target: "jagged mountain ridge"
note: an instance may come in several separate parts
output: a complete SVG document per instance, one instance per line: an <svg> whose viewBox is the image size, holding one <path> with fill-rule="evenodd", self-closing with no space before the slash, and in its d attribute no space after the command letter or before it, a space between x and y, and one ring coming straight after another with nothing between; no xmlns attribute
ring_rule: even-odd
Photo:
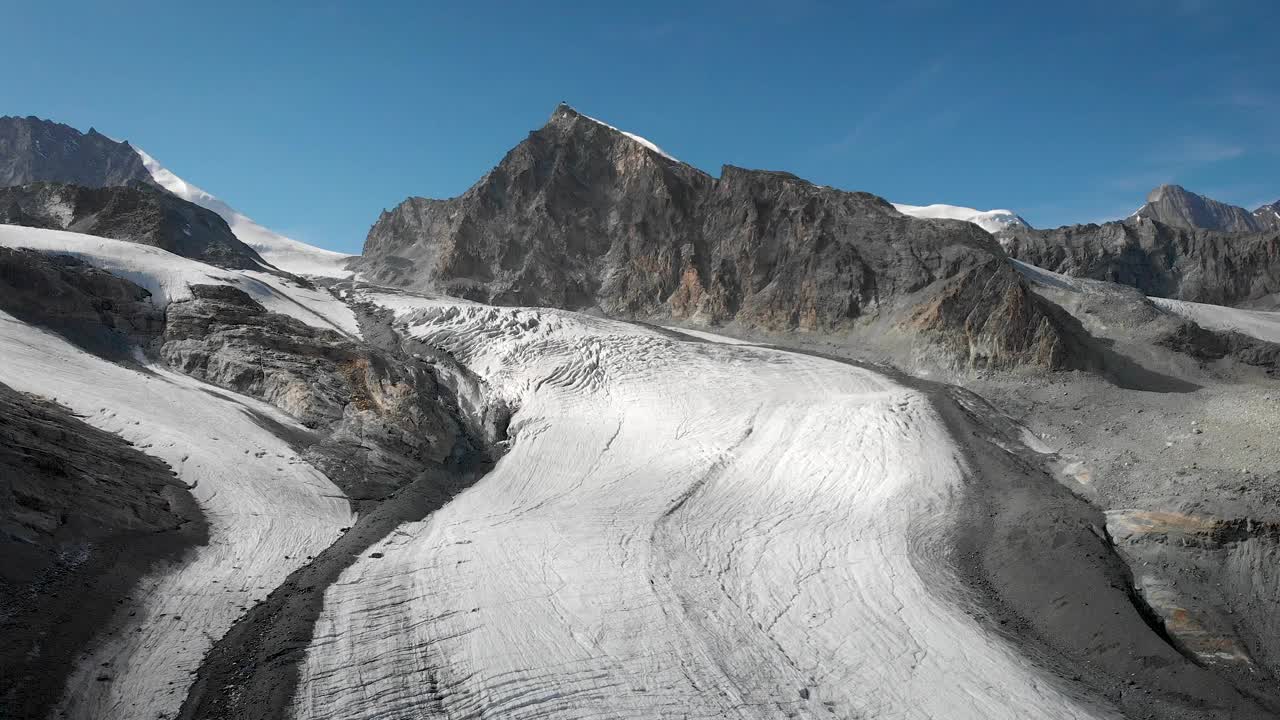
<svg viewBox="0 0 1280 720"><path fill-rule="evenodd" d="M1280 292L1280 229L1246 233L1229 233L1173 226L1144 217L1100 224L1077 225L1049 230L1018 230L1002 240L1009 255L1037 267L1067 275L1108 281L1134 287L1148 295L1222 305L1236 305Z"/></svg>
<svg viewBox="0 0 1280 720"><path fill-rule="evenodd" d="M46 182L0 188L0 223L69 231L122 240L158 247L181 256L228 268L260 270L269 266L253 249L241 242L220 215L174 196L158 187L134 180L125 186L92 187Z"/></svg>
<svg viewBox="0 0 1280 720"><path fill-rule="evenodd" d="M27 117L0 117L0 187L18 186L39 182L63 183L92 189L145 185L220 216L239 246L230 252L215 251L211 257L222 259L220 263L239 262L241 268L254 267L243 263L265 261L278 268L295 274L340 277L350 275L344 268L350 256L312 246L282 235L262 226L213 195L183 180L140 149L126 142L112 140L93 129L83 134L69 126L31 116ZM163 247L182 253L190 244L176 238ZM197 253L187 257L205 260L210 259Z"/></svg>
<svg viewBox="0 0 1280 720"><path fill-rule="evenodd" d="M411 198L381 215L371 230L357 268L368 281L415 289L428 289L495 304L600 309L611 315L642 318L665 317L712 323L732 322L772 330L830 330L873 318L893 318L901 328L918 331L960 350L963 363L975 365L1033 363L1058 367L1071 362L1061 331L1004 260L1004 253L989 234L967 222L910 218L877 196L814 185L789 173L724 166L719 179L676 160L627 134L561 104L544 127L533 132L467 192L450 200ZM939 293L966 300L937 313Z"/></svg>
<svg viewBox="0 0 1280 720"><path fill-rule="evenodd" d="M62 182L93 187L124 185L134 181L155 184L141 158L127 142L117 142L92 129L83 134L69 126L33 117L2 116L0 120L0 186L20 185L43 181Z"/></svg>

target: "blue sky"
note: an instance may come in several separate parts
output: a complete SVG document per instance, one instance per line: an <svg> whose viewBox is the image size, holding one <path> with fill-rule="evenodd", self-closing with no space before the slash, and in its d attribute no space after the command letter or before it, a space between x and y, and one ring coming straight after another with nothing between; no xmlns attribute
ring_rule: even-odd
<svg viewBox="0 0 1280 720"><path fill-rule="evenodd" d="M812 2L487 3L110 3L65 1L10 3L0 58L6 70L0 114L37 115L133 141L182 177L211 191L265 225L321 246L356 252L379 211L410 195L448 197L463 192L564 100L585 113L647 137L681 159L717 174L722 164L787 170L818 183L879 194L893 201L1012 208L1040 227L1126 216L1158 183L1171 182L1250 208L1280 198L1280 43L1280 3L1198 0L1120 0L1066 3L990 3L905 0L896 3Z"/></svg>

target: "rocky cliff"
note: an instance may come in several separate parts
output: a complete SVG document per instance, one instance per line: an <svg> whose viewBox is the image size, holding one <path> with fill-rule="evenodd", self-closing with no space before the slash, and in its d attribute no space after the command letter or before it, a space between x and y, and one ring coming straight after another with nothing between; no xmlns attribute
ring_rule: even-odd
<svg viewBox="0 0 1280 720"><path fill-rule="evenodd" d="M133 180L128 186L94 187L45 182L0 188L0 223L69 231L150 245L176 254L222 267L254 270L265 269L269 266L254 250L240 241L219 215L150 185Z"/></svg>
<svg viewBox="0 0 1280 720"><path fill-rule="evenodd" d="M136 151L126 142L116 142L92 129L84 133L66 125L33 117L0 116L0 187L46 181L64 182L91 187L123 185L135 180L152 185L153 181Z"/></svg>
<svg viewBox="0 0 1280 720"><path fill-rule="evenodd" d="M1227 233L1172 226L1158 221L1136 218L1120 222L1071 226L1050 230L1019 230L1002 240L1009 255L1041 268L1068 275L1109 281L1137 288L1145 294L1215 304L1234 305L1280 292L1280 229L1249 233Z"/></svg>
<svg viewBox="0 0 1280 720"><path fill-rule="evenodd" d="M545 126L532 133L464 195L448 200L410 198L381 216L370 231L358 269L372 282L443 292L490 303L598 309L615 316L737 323L772 330L837 330L862 321L891 319L896 325L960 351L960 362L971 365L1044 363L1058 368L1072 363L1053 320L1004 263L1004 253L991 236L970 223L907 217L879 197L816 185L788 173L724 167L719 179L680 162L642 140L560 105Z"/></svg>

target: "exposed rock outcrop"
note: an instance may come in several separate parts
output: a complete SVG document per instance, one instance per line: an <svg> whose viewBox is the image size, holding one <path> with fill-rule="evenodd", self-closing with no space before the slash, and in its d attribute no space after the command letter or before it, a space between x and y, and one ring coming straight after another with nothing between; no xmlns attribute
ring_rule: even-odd
<svg viewBox="0 0 1280 720"><path fill-rule="evenodd" d="M457 403L442 393L433 367L424 361L389 356L383 351L356 342L336 332L314 328L287 316L269 312L245 293L229 286L193 286L191 300L169 304L160 355L168 364L191 376L269 402L316 431L306 455L354 500L379 500L389 495L429 466L439 467L477 450L454 409Z"/></svg>
<svg viewBox="0 0 1280 720"><path fill-rule="evenodd" d="M1273 372L1280 364L1280 344L1272 343L1235 331L1211 331L1191 322L1186 322L1156 342L1161 345L1192 356L1204 361L1212 361L1231 358L1247 365L1265 368Z"/></svg>
<svg viewBox="0 0 1280 720"><path fill-rule="evenodd" d="M93 267L72 256L47 254L25 249L0 248L0 308L21 320L53 330L90 352L117 359L128 358L134 345L147 345L163 331L164 314L150 300L150 293L134 283Z"/></svg>
<svg viewBox="0 0 1280 720"><path fill-rule="evenodd" d="M718 180L654 149L651 145L561 105L543 128L532 133L464 195L448 200L409 199L380 217L369 233L359 271L372 282L450 294L496 304L600 309L614 316L739 323L769 330L839 330L863 321L888 319L958 352L961 364L986 366L1032 363L1065 368L1075 361L1040 300L1029 297L1020 278L1004 266L1004 253L990 235L968 222L909 218L878 197L815 185L790 174L725 166Z"/></svg>
<svg viewBox="0 0 1280 720"><path fill-rule="evenodd" d="M1052 230L1016 230L1002 240L1009 255L1037 267L1067 275L1107 281L1134 287L1149 295L1222 305L1235 305L1280 292L1280 229L1249 233L1229 233L1174 227L1155 220L1134 219L1122 222L1068 226Z"/></svg>
<svg viewBox="0 0 1280 720"><path fill-rule="evenodd" d="M1271 688L1280 670L1280 544L1280 524L1243 518L1225 518L1168 511L1115 510L1107 513L1107 531L1119 551L1134 570L1134 583L1176 646L1199 663Z"/></svg>
<svg viewBox="0 0 1280 720"><path fill-rule="evenodd" d="M124 185L134 181L152 184L153 180L136 151L126 142L116 142L92 129L84 133L66 125L34 117L0 117L0 187L46 181L63 182L92 187Z"/></svg>
<svg viewBox="0 0 1280 720"><path fill-rule="evenodd" d="M69 231L150 245L189 258L228 268L260 270L270 267L254 250L240 241L219 215L150 185L135 181L124 187L95 187L42 182L0 189L0 223Z"/></svg>

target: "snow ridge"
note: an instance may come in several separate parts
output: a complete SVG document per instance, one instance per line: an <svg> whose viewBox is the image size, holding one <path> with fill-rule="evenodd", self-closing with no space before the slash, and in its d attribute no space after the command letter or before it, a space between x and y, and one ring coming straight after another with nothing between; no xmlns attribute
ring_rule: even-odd
<svg viewBox="0 0 1280 720"><path fill-rule="evenodd" d="M346 264L353 256L319 248L290 238L263 227L213 195L177 176L141 149L134 147L155 182L176 196L217 213L226 221L237 238L254 249L268 262L280 269L294 274L341 278L352 276L352 272L345 269Z"/></svg>
<svg viewBox="0 0 1280 720"><path fill-rule="evenodd" d="M643 137L620 129L596 118L579 113L584 118L610 129L623 135L640 144L650 150L666 158L675 162L680 162L679 160L662 149L657 145Z"/></svg>

